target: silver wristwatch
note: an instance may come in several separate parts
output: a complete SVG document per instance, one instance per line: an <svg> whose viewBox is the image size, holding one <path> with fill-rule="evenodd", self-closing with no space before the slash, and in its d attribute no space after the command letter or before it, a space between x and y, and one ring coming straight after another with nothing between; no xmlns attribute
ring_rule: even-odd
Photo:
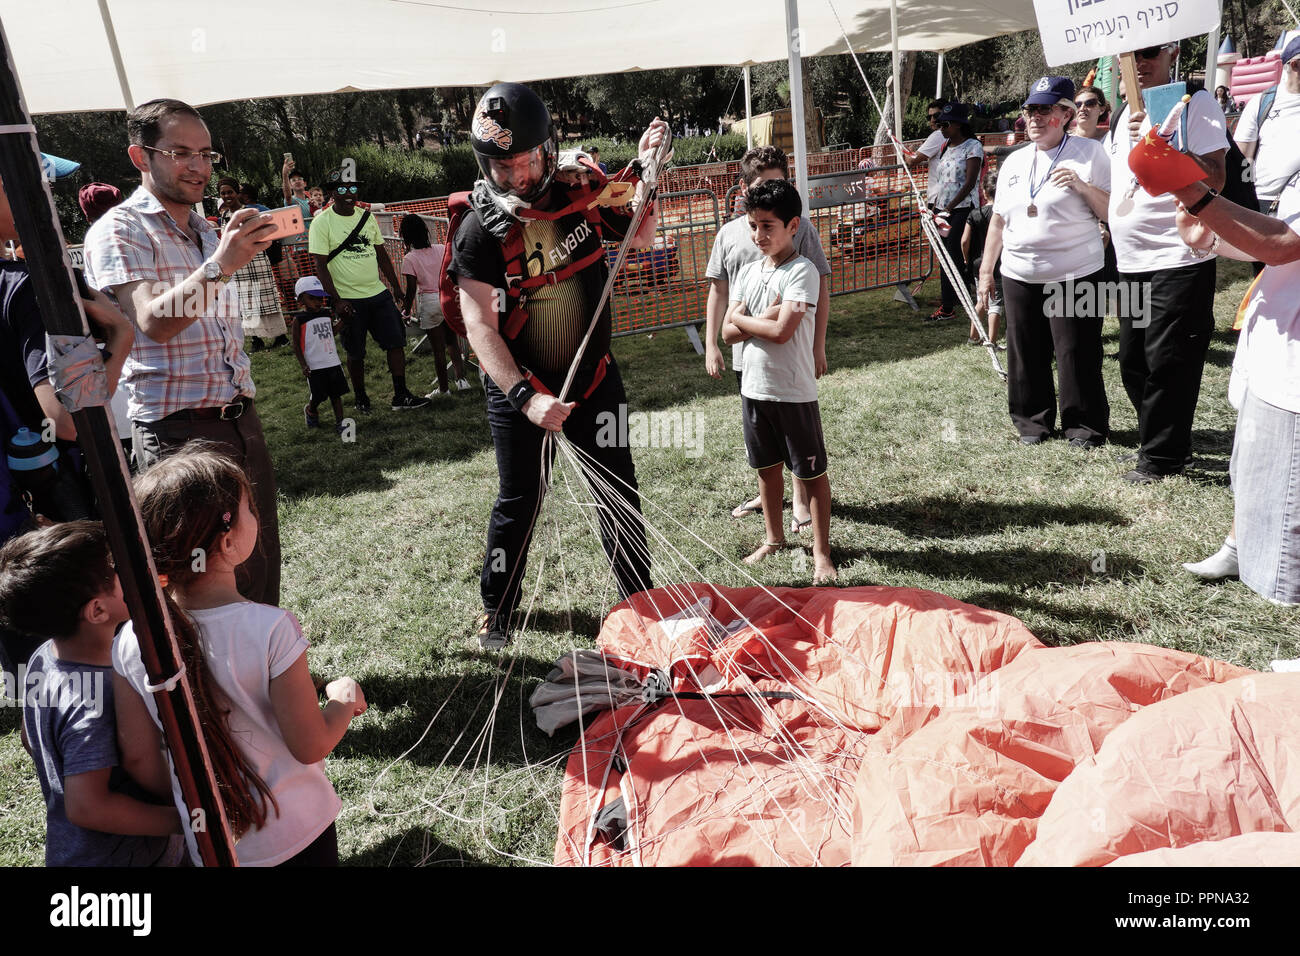
<svg viewBox="0 0 1300 956"><path fill-rule="evenodd" d="M205 279L210 282L226 283L230 281L233 274L227 274L223 272L221 266L214 258L210 258L203 263L203 268Z"/></svg>

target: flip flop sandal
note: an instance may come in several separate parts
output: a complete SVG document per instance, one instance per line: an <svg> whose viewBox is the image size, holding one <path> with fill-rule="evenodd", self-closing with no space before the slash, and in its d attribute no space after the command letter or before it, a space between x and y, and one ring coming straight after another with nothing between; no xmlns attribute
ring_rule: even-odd
<svg viewBox="0 0 1300 956"><path fill-rule="evenodd" d="M750 514L763 512L761 504L755 507L749 507L747 503L742 503L742 505L738 506L731 511L732 518L740 519Z"/></svg>
<svg viewBox="0 0 1300 956"><path fill-rule="evenodd" d="M812 523L812 518L801 521L793 516L790 525L790 531L795 534L800 533L810 527Z"/></svg>

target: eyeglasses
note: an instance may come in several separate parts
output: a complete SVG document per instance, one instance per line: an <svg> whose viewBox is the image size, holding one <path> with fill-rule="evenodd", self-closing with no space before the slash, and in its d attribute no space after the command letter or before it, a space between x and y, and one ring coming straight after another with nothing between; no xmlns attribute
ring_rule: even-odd
<svg viewBox="0 0 1300 956"><path fill-rule="evenodd" d="M185 149L166 149L149 146L144 146L145 149L157 152L168 157L178 164L189 165L195 158L199 159L201 164L210 166L221 162L223 157L220 153L209 150L195 152Z"/></svg>
<svg viewBox="0 0 1300 956"><path fill-rule="evenodd" d="M1100 101L1096 99L1084 99L1086 100L1075 101L1076 108L1081 110L1083 109L1100 108Z"/></svg>
<svg viewBox="0 0 1300 956"><path fill-rule="evenodd" d="M936 122L940 114L938 113L927 113L927 119L931 122Z"/></svg>
<svg viewBox="0 0 1300 956"><path fill-rule="evenodd" d="M343 185L339 185L332 188L333 192L340 195L344 195L349 194L356 195L358 191L358 187L355 185L347 186Z"/></svg>
<svg viewBox="0 0 1300 956"><path fill-rule="evenodd" d="M1033 104L1022 107L1022 112L1027 116L1045 116L1050 115L1055 107L1055 104Z"/></svg>
<svg viewBox="0 0 1300 956"><path fill-rule="evenodd" d="M1154 59L1167 50L1169 46L1163 45L1144 48L1134 52L1135 57L1146 59Z"/></svg>

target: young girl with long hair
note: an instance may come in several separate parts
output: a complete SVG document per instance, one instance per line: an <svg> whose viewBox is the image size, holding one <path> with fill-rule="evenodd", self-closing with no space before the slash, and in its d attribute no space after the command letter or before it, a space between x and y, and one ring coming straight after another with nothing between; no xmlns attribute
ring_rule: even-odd
<svg viewBox="0 0 1300 956"><path fill-rule="evenodd" d="M367 706L360 686L350 678L336 679L326 687L327 704L321 708L305 655L308 644L293 613L244 599L236 588L235 570L257 546L258 522L248 480L233 460L206 443L191 442L141 475L134 486L199 713L223 802L235 836L240 865L337 865L335 819L342 804L324 772L324 760ZM178 807L186 814L179 787L163 759L160 725L133 626L127 623L114 645L119 741L125 768L160 793L170 785ZM192 855L197 856L192 834L187 833Z"/></svg>
<svg viewBox="0 0 1300 956"><path fill-rule="evenodd" d="M444 244L432 243L427 226L418 214L409 214L402 218L399 230L406 248L400 272L407 277L404 292L404 309L428 336L435 362L438 389L429 393L428 398L450 395L446 351L449 345L458 390L468 390L470 386L465 376L459 338L445 323L439 299L439 279L446 248Z"/></svg>

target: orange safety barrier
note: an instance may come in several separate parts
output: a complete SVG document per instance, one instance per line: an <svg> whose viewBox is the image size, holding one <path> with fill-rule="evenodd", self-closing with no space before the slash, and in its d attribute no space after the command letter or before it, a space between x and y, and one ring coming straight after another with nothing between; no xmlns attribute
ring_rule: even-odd
<svg viewBox="0 0 1300 956"><path fill-rule="evenodd" d="M621 335L704 322L708 283L705 270L715 234L737 211L739 160L723 162L669 168L660 179L660 220L653 246L631 252L615 285L612 305L614 334ZM920 283L933 272L933 255L921 232L916 204L890 144L808 154L810 176L852 172L866 160L873 168L863 170L865 192L861 200L814 210L810 213L832 267L832 295ZM399 274L404 250L398 231L402 215L413 213L423 216L435 242L446 242L447 197L430 197L375 205L371 208ZM286 311L295 309L292 291L298 277L316 272L304 242L289 248L276 273ZM992 133L979 136L986 149L1024 140L1024 133ZM924 190L929 172L923 163L911 171L919 187ZM920 140L904 144L914 150Z"/></svg>

